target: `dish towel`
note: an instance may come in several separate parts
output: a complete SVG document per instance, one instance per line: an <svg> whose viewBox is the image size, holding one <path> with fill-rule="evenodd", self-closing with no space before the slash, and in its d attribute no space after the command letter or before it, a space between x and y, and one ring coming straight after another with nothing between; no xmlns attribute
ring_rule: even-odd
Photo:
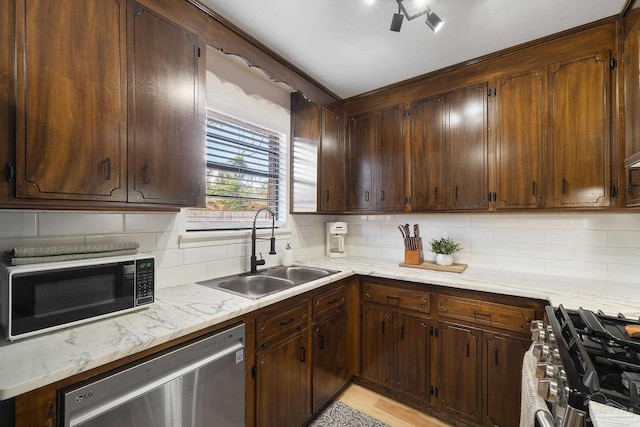
<svg viewBox="0 0 640 427"><path fill-rule="evenodd" d="M9 250L5 252L5 258L10 265L21 265L72 260L133 254L137 253L139 246L138 242L116 242L112 243L107 243L80 245L56 246L41 246L19 247Z"/></svg>
<svg viewBox="0 0 640 427"><path fill-rule="evenodd" d="M522 369L522 383L521 404L520 427L534 427L536 414L539 411L543 411L551 415L546 403L537 393L537 380L535 376L537 361L533 354L533 343L531 347L524 355Z"/></svg>

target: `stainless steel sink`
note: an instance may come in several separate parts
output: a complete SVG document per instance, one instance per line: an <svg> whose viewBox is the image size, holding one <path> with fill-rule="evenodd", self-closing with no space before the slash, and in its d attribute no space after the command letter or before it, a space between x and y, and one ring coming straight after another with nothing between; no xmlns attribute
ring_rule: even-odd
<svg viewBox="0 0 640 427"><path fill-rule="evenodd" d="M324 277L328 276L332 273L326 270L316 268L297 266L293 266L289 267L277 267L268 270L264 273L266 276L284 278L292 281L296 284L300 284L312 281Z"/></svg>
<svg viewBox="0 0 640 427"><path fill-rule="evenodd" d="M212 288L218 289L248 298L256 299L306 283L337 273L338 271L309 267L299 266L284 267L280 266L267 269L254 274L245 274L232 276L200 282L198 284Z"/></svg>
<svg viewBox="0 0 640 427"><path fill-rule="evenodd" d="M243 276L239 277L220 283L218 288L243 296L251 298L259 298L294 286L294 281L281 278L258 274L259 275Z"/></svg>

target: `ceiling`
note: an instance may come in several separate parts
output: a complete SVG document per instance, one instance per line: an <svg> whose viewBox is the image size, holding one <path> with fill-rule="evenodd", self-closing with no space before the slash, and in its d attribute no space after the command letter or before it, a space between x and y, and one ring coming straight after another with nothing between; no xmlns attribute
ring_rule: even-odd
<svg viewBox="0 0 640 427"><path fill-rule="evenodd" d="M433 10L444 20L445 24L438 33L434 33L426 26L424 16L409 21L405 18L400 33L389 31L392 15L399 10L395 0L199 0L204 4L248 34L255 38L338 96L343 99L465 61L617 14L625 7L626 0L427 0Z"/></svg>

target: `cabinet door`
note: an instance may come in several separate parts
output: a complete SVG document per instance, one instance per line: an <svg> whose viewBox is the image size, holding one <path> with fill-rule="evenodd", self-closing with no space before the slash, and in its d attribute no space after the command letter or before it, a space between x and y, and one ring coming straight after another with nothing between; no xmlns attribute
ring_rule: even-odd
<svg viewBox="0 0 640 427"><path fill-rule="evenodd" d="M577 59L552 66L549 71L550 103L549 126L549 162L551 170L550 185L550 206L555 207L587 207L610 206L610 96L610 53L606 51L599 54Z"/></svg>
<svg viewBox="0 0 640 427"><path fill-rule="evenodd" d="M484 331L483 335L484 351L484 423L491 426L500 427L508 427L518 425L520 417L520 405L522 360L532 341L502 334Z"/></svg>
<svg viewBox="0 0 640 427"><path fill-rule="evenodd" d="M448 123L447 146L448 183L449 187L447 200L449 209L486 209L488 205L488 179L487 160L488 156L487 135L487 85L483 84L464 88L447 93Z"/></svg>
<svg viewBox="0 0 640 427"><path fill-rule="evenodd" d="M16 2L16 43L17 49L16 150L16 193L17 197L55 199L126 201L126 110L125 28L126 6L124 1L98 0L89 2L80 0L22 0Z"/></svg>
<svg viewBox="0 0 640 427"><path fill-rule="evenodd" d="M392 310L364 304L363 308L362 327L362 362L363 376L391 388L393 387L393 374L394 366L393 362L394 352L394 333L393 314Z"/></svg>
<svg viewBox="0 0 640 427"><path fill-rule="evenodd" d="M320 155L320 172L318 177L319 185L319 203L320 211L327 212L340 212L344 210L344 196L345 188L344 181L345 177L344 170L344 146L341 129L342 129L340 117L326 108L322 108L322 125Z"/></svg>
<svg viewBox="0 0 640 427"><path fill-rule="evenodd" d="M446 110L445 94L414 102L412 106L411 117L411 211L440 210L446 207L444 184L445 163L446 123Z"/></svg>
<svg viewBox="0 0 640 427"><path fill-rule="evenodd" d="M0 201L11 200L13 193L13 181L15 177L15 104L14 72L15 58L13 49L3 48L0 52L0 172L4 177L0 176ZM13 46L15 42L15 28L14 24L15 14L15 4L11 1L2 1L0 5L0 46Z"/></svg>
<svg viewBox="0 0 640 427"><path fill-rule="evenodd" d="M309 390L310 392L309 371L307 364L307 328L305 330L274 346L258 353L256 357L257 368L256 379L256 426L300 426L310 417L311 413Z"/></svg>
<svg viewBox="0 0 640 427"><path fill-rule="evenodd" d="M445 322L439 322L439 335L438 339L439 351L439 378L438 395L440 408L470 421L481 422L481 368L480 364L481 358L481 330L467 326Z"/></svg>
<svg viewBox="0 0 640 427"><path fill-rule="evenodd" d="M322 174L318 175L318 151L320 139L320 122L321 110L319 106L305 99L303 95L294 91L291 95L291 132L292 136L291 147L291 208L291 213L301 213L316 212L318 208L317 198L318 194L318 179L322 179Z"/></svg>
<svg viewBox="0 0 640 427"><path fill-rule="evenodd" d="M317 411L348 382L347 337L347 316L345 311L342 310L314 326L313 345L312 383L313 391L313 413Z"/></svg>
<svg viewBox="0 0 640 427"><path fill-rule="evenodd" d="M497 176L496 190L497 194L496 206L500 209L509 208L534 208L543 206L545 185L544 176L545 110L544 71L532 71L530 72L501 79L497 82L496 89Z"/></svg>
<svg viewBox="0 0 640 427"><path fill-rule="evenodd" d="M429 318L414 316L402 313L396 313L396 340L395 385L398 390L409 393L418 398L426 401L429 397L429 370L430 364L429 337Z"/></svg>
<svg viewBox="0 0 640 427"><path fill-rule="evenodd" d="M626 192L626 206L640 206L640 168L626 168L626 183L627 187Z"/></svg>
<svg viewBox="0 0 640 427"><path fill-rule="evenodd" d="M624 41L624 117L625 135L624 139L625 155L625 165L629 164L640 159L640 20L637 19Z"/></svg>
<svg viewBox="0 0 640 427"><path fill-rule="evenodd" d="M404 159L405 153L403 117L404 117L402 105L377 111L375 122L376 126L374 154L374 176L375 210L403 210L405 196L404 183Z"/></svg>
<svg viewBox="0 0 640 427"><path fill-rule="evenodd" d="M204 113L205 61L199 57L204 51L204 45L197 34L168 19L151 9L132 1L129 5L128 33L129 135L129 201L141 203L155 203L185 206L196 206L204 203L205 165L205 132Z"/></svg>
<svg viewBox="0 0 640 427"><path fill-rule="evenodd" d="M362 115L348 118L348 146L347 173L349 186L347 190L348 198L347 210L365 210L373 208L372 190L373 178L373 115L372 113L367 113Z"/></svg>

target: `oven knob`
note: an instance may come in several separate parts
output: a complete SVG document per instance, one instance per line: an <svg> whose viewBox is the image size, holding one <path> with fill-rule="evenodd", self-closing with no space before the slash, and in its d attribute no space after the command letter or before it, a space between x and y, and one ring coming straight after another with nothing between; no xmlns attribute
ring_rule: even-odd
<svg viewBox="0 0 640 427"><path fill-rule="evenodd" d="M544 363L538 363L536 367L535 377L539 379L553 379L557 371L557 366Z"/></svg>
<svg viewBox="0 0 640 427"><path fill-rule="evenodd" d="M556 401L558 394L558 385L556 381L549 379L541 379L538 383L538 395L547 401Z"/></svg>
<svg viewBox="0 0 640 427"><path fill-rule="evenodd" d="M531 332L542 330L544 327L543 321L539 320L535 320L531 322L530 329Z"/></svg>
<svg viewBox="0 0 640 427"><path fill-rule="evenodd" d="M553 359L557 361L559 363L561 363L561 356L560 351L558 348L554 348L552 354Z"/></svg>
<svg viewBox="0 0 640 427"><path fill-rule="evenodd" d="M566 384L568 380L566 372L564 369L561 368L558 370L557 377L562 383Z"/></svg>
<svg viewBox="0 0 640 427"><path fill-rule="evenodd" d="M532 332L531 339L534 342L540 342L544 340L544 326L543 322L539 320L534 320L536 321L532 321L530 327L530 331Z"/></svg>
<svg viewBox="0 0 640 427"><path fill-rule="evenodd" d="M534 357L536 357L539 361L543 362L549 359L550 354L551 356L551 351L548 345L538 343L534 345L533 352Z"/></svg>

